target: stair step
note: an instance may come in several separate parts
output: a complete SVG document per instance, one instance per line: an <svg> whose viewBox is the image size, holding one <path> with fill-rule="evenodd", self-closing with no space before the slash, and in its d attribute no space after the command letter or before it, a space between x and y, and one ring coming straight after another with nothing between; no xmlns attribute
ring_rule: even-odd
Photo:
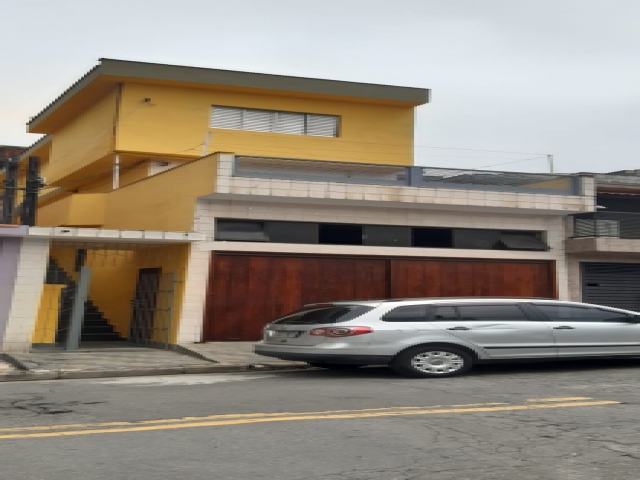
<svg viewBox="0 0 640 480"><path fill-rule="evenodd" d="M95 342L104 341L114 341L123 340L119 335L115 333L111 334L84 334L84 332L81 336L81 341L86 342L97 341Z"/></svg>
<svg viewBox="0 0 640 480"><path fill-rule="evenodd" d="M114 333L115 331L112 325L108 324L104 325L84 325L83 327L82 334L86 333L95 334L102 333L106 334L110 333Z"/></svg>

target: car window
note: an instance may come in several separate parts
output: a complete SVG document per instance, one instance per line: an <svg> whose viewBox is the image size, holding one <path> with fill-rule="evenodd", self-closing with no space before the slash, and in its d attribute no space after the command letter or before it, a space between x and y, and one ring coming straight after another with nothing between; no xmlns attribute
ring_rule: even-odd
<svg viewBox="0 0 640 480"><path fill-rule="evenodd" d="M470 321L477 320L498 320L525 321L529 320L523 311L519 306L515 305L470 305L468 306L458 306L457 308L460 316L460 320Z"/></svg>
<svg viewBox="0 0 640 480"><path fill-rule="evenodd" d="M343 322L351 319L363 314L368 311L372 310L372 307L356 305L348 305L346 306L337 306L325 307L309 306L293 312L272 322L278 324L300 325L311 324L327 324Z"/></svg>
<svg viewBox="0 0 640 480"><path fill-rule="evenodd" d="M562 305L538 304L534 304L536 308L542 312L550 321L567 321L590 322L602 322L619 320L624 321L634 316L620 312L604 309L589 307Z"/></svg>
<svg viewBox="0 0 640 480"><path fill-rule="evenodd" d="M427 319L426 315L427 309L427 305L421 304L423 305L413 305L398 307L386 313L381 319L382 320L388 322L425 322Z"/></svg>
<svg viewBox="0 0 640 480"><path fill-rule="evenodd" d="M458 315L455 307L447 306L443 306L439 307L435 307L433 315L434 321L458 320Z"/></svg>

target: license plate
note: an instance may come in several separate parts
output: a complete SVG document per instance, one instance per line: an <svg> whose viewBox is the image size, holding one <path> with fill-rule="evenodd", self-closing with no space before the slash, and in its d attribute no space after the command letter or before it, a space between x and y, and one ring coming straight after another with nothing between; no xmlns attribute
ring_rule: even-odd
<svg viewBox="0 0 640 480"><path fill-rule="evenodd" d="M273 336L279 338L297 338L301 332L291 331L274 331L274 332Z"/></svg>

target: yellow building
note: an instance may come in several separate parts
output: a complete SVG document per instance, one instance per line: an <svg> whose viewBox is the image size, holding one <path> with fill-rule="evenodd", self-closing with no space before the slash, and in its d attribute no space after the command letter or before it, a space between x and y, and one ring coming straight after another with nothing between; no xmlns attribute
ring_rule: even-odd
<svg viewBox="0 0 640 480"><path fill-rule="evenodd" d="M48 285L41 299L34 338L46 343L63 338L67 312L82 272L92 271L82 338L89 340L125 338L143 343L182 344L204 341L257 340L265 323L305 304L345 299L470 296L570 297L564 244L566 215L594 210L592 179L575 176L420 167L412 164L415 109L429 100L429 90L421 89L111 60L103 61L30 121L28 131L46 135L24 154L40 156L47 185L40 198L37 223L52 240L47 277ZM72 241L75 235L93 241Z"/></svg>
<svg viewBox="0 0 640 480"><path fill-rule="evenodd" d="M159 226L155 220L124 218L117 213L110 215L103 207L112 201L106 193L214 152L231 152L237 155L357 162L373 164L412 165L415 107L428 101L429 90L422 89L281 76L103 59L100 63L29 122L27 131L46 135L25 154L40 156L43 165L42 174L49 186L42 200L38 225L98 226L108 228L190 229L192 215L182 208ZM186 188L176 177L176 188Z"/></svg>
<svg viewBox="0 0 640 480"><path fill-rule="evenodd" d="M342 164L383 165L404 167L412 165L415 107L428 102L429 90L422 89L105 59L28 122L29 133L46 134L23 155L41 157L41 174L47 184L39 199L37 226L136 230L191 231L197 228L197 200L216 193L221 166L220 158L243 158L245 166L258 162L281 171L278 161L302 159L329 166ZM128 308L134 297L139 266L133 259L139 252L121 254L110 271L94 248L93 254L81 253L95 266L89 298L121 337L127 337L131 329ZM76 271L73 257L87 249L61 250L53 246L50 262L72 282ZM178 277L187 276L189 247L171 259L183 258ZM47 302L56 304L58 288L50 288ZM173 325L171 339L175 343L179 336L178 327ZM40 318L51 320L51 312L40 312ZM53 338L51 332L36 335L40 338Z"/></svg>

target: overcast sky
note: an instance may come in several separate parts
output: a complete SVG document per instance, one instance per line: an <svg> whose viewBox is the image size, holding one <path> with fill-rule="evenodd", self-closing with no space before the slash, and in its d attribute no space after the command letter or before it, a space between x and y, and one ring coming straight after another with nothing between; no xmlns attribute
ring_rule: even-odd
<svg viewBox="0 0 640 480"><path fill-rule="evenodd" d="M416 136L416 163L425 165L475 168L537 157L533 160L490 167L494 169L545 171L547 161L538 154L554 154L557 171L606 171L640 168L640 0L101 0L0 0L2 16L0 59L0 144L31 145L39 136L25 133L25 123L95 64L99 57L432 88L432 103L418 108ZM525 153L476 152L472 150L512 151Z"/></svg>

